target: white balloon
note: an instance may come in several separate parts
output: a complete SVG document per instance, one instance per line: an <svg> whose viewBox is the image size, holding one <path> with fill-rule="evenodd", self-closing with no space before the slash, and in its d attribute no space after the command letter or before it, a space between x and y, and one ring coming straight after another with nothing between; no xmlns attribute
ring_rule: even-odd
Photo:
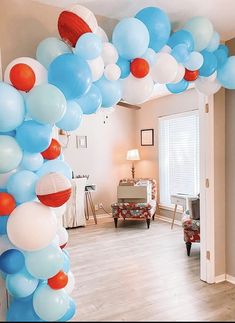
<svg viewBox="0 0 235 323"><path fill-rule="evenodd" d="M60 246L62 246L66 244L67 244L68 240L68 233L66 229L62 226L59 226L57 229L57 230L56 234L58 235L59 243Z"/></svg>
<svg viewBox="0 0 235 323"><path fill-rule="evenodd" d="M104 74L107 79L111 81L115 81L119 79L121 75L121 70L119 66L115 64L110 64L105 67Z"/></svg>
<svg viewBox="0 0 235 323"><path fill-rule="evenodd" d="M217 71L214 72L214 73L207 77L199 76L204 80L211 81L212 82L216 80L217 75Z"/></svg>
<svg viewBox="0 0 235 323"><path fill-rule="evenodd" d="M172 82L172 83L176 83L180 82L183 78L185 74L185 69L183 65L179 64L178 65L178 69L177 74L175 78Z"/></svg>
<svg viewBox="0 0 235 323"><path fill-rule="evenodd" d="M150 75L145 76L147 77L141 78L135 78L131 73L128 77L122 80L123 90L123 97L122 95L123 100L131 104L139 104L144 102L148 99L149 99L153 91L154 87L154 83Z"/></svg>
<svg viewBox="0 0 235 323"><path fill-rule="evenodd" d="M35 59L28 57L20 57L15 59L10 63L8 65L6 68L4 75L4 82L11 84L12 84L10 80L10 71L13 66L17 64L25 64L31 67L35 74L35 78L36 78L34 86L45 83L48 83L48 73L46 68L40 63Z"/></svg>
<svg viewBox="0 0 235 323"><path fill-rule="evenodd" d="M116 49L112 43L106 42L104 44L103 42L103 47L101 56L102 56L104 63L105 67L106 66L109 64L115 64L117 62L118 58L118 53Z"/></svg>
<svg viewBox="0 0 235 323"><path fill-rule="evenodd" d="M154 81L161 84L170 83L175 79L178 71L178 64L174 57L167 53L157 53L157 59L155 65L151 67L151 75Z"/></svg>
<svg viewBox="0 0 235 323"><path fill-rule="evenodd" d="M55 214L58 218L62 216L64 216L62 215L66 212L67 204L68 203L63 204L62 206L54 208L52 206L51 208Z"/></svg>
<svg viewBox="0 0 235 323"><path fill-rule="evenodd" d="M195 86L198 91L206 95L211 95L219 91L221 87L221 85L217 80L213 81L207 80L204 78L199 77L195 82Z"/></svg>
<svg viewBox="0 0 235 323"><path fill-rule="evenodd" d="M68 282L66 286L64 288L65 292L70 295L72 292L75 286L75 278L72 272L70 271L67 273L68 277Z"/></svg>
<svg viewBox="0 0 235 323"><path fill-rule="evenodd" d="M108 36L107 35L105 31L99 26L98 27L95 33L95 34L101 38L102 42L109 42Z"/></svg>
<svg viewBox="0 0 235 323"><path fill-rule="evenodd" d="M10 249L15 249L15 246L9 241L11 240L9 240L7 235L0 235L0 255L4 252Z"/></svg>
<svg viewBox="0 0 235 323"><path fill-rule="evenodd" d="M104 72L104 64L103 60L101 56L98 57L92 60L87 60L87 62L90 68L92 75L92 81L94 82L100 79L102 76Z"/></svg>
<svg viewBox="0 0 235 323"><path fill-rule="evenodd" d="M172 50L172 48L170 46L166 45L165 46L164 45L160 51L161 52L170 54Z"/></svg>
<svg viewBox="0 0 235 323"><path fill-rule="evenodd" d="M50 208L40 203L36 202L27 202L20 205L14 209L9 218L7 224L7 233L10 241L16 246L21 249L28 251L33 251L38 250L44 248L50 244L56 236L57 224L56 216Z"/></svg>
<svg viewBox="0 0 235 323"><path fill-rule="evenodd" d="M74 13L85 21L88 25L92 31L93 32L95 33L97 31L98 25L95 15L87 8L83 6L76 4L71 6L67 8L66 7L66 11L72 12Z"/></svg>

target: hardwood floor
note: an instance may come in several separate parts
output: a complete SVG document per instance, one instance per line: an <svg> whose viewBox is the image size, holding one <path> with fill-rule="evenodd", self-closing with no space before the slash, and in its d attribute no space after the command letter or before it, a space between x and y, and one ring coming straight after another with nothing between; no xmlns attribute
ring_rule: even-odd
<svg viewBox="0 0 235 323"><path fill-rule="evenodd" d="M193 244L190 258L186 254L186 250L183 240L182 228L176 225L172 231L169 224L156 219L148 231L145 222L119 221L117 230L114 226L112 218L98 219L98 225L94 225L92 219L87 227L69 230L70 241L67 249L71 255L72 269L76 279L76 287L72 295L78 304L77 314L72 321L218 321L235 321L235 285L224 283L209 285L199 280L199 244Z"/></svg>

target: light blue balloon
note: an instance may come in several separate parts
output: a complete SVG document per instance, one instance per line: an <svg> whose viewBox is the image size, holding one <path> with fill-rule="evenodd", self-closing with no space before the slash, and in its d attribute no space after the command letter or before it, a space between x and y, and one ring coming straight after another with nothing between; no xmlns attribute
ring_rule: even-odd
<svg viewBox="0 0 235 323"><path fill-rule="evenodd" d="M95 34L91 32L88 32L79 37L74 50L74 53L82 57L83 59L88 60L94 59L101 55L103 44L102 46L102 41L100 37Z"/></svg>
<svg viewBox="0 0 235 323"><path fill-rule="evenodd" d="M72 319L73 316L75 315L77 306L76 305L75 301L71 298L69 298L69 307L66 313L65 314L62 318L57 321L60 322L66 322Z"/></svg>
<svg viewBox="0 0 235 323"><path fill-rule="evenodd" d="M68 101L80 97L89 91L92 81L92 77L90 68L86 61L82 58L77 55L73 54L63 54L54 59L50 65L48 71L48 82L56 86L62 91Z"/></svg>
<svg viewBox="0 0 235 323"><path fill-rule="evenodd" d="M182 29L172 33L172 34L169 39L167 44L172 48L180 44L185 44L188 48L189 51L193 51L194 49L194 42L192 34L189 31Z"/></svg>
<svg viewBox="0 0 235 323"><path fill-rule="evenodd" d="M34 310L33 305L32 297L28 297L26 298L21 298L13 299L8 308L6 318L7 318L7 322L42 322L42 321L37 315Z"/></svg>
<svg viewBox="0 0 235 323"><path fill-rule="evenodd" d="M65 162L61 160L56 159L54 160L50 160L45 162L42 166L37 172L36 174L40 177L51 172L57 172L61 173L69 179L72 179L72 171L69 165Z"/></svg>
<svg viewBox="0 0 235 323"><path fill-rule="evenodd" d="M227 60L225 64L222 65L222 67L218 68L217 74L217 78L221 85L227 89L235 90L235 56L230 56Z"/></svg>
<svg viewBox="0 0 235 323"><path fill-rule="evenodd" d="M149 31L150 39L149 47L155 50L156 52L160 50L167 42L170 35L171 27L171 25L168 17L164 11L159 8L155 7L146 7L138 12L135 17L144 23Z"/></svg>
<svg viewBox="0 0 235 323"><path fill-rule="evenodd" d="M76 101L80 106L84 114L92 114L96 112L101 106L102 102L102 97L100 89L95 85L93 83L90 89L86 94Z"/></svg>
<svg viewBox="0 0 235 323"><path fill-rule="evenodd" d="M209 44L206 49L209 52L213 52L218 49L220 42L220 36L215 30L213 34L213 35L209 43Z"/></svg>
<svg viewBox="0 0 235 323"><path fill-rule="evenodd" d="M18 167L21 162L23 155L22 149L21 149L14 137L4 135L0 135L0 174L2 173L6 173Z"/></svg>
<svg viewBox="0 0 235 323"><path fill-rule="evenodd" d="M121 71L121 74L120 78L122 79L128 77L130 73L130 61L127 60L121 57L119 57L117 62L115 63L120 67Z"/></svg>
<svg viewBox="0 0 235 323"><path fill-rule="evenodd" d="M119 22L114 28L112 37L112 41L118 52L121 57L128 60L140 57L145 53L148 47L150 38L149 39L149 34L148 30L144 24L144 23L139 20L135 18L125 18Z"/></svg>
<svg viewBox="0 0 235 323"><path fill-rule="evenodd" d="M18 91L12 86L6 83L2 82L0 82L0 131L3 132L7 132L15 129L23 122L25 114L25 109L24 100L22 96L19 91Z"/></svg>
<svg viewBox="0 0 235 323"><path fill-rule="evenodd" d="M66 110L67 106L66 100L63 94L56 86L49 84L40 84L32 89L29 93L26 102L26 107L30 117L36 121L43 124L53 124L59 121L63 116Z"/></svg>
<svg viewBox="0 0 235 323"><path fill-rule="evenodd" d="M26 170L21 170L11 175L7 183L7 190L9 194L13 195L13 196L17 203L22 203L34 200L36 197L35 189L36 183L39 179L37 175L34 173L30 171Z"/></svg>
<svg viewBox="0 0 235 323"><path fill-rule="evenodd" d="M166 86L169 91L170 92L176 94L180 93L184 91L188 88L189 84L189 82L184 79L183 78L180 82L176 83L172 83L166 84Z"/></svg>
<svg viewBox="0 0 235 323"><path fill-rule="evenodd" d="M70 298L66 292L62 289L58 290L54 290L52 289L47 285L43 284L38 287L33 296L33 306L36 313L42 320L47 321L56 321L62 318L66 313L69 308Z"/></svg>
<svg viewBox="0 0 235 323"><path fill-rule="evenodd" d="M49 125L43 125L32 120L27 120L29 121L25 121L19 128L18 126L16 136L17 141L23 150L24 150L31 153L38 153L43 151L47 149L49 146L51 142L52 132L52 127Z"/></svg>
<svg viewBox="0 0 235 323"><path fill-rule="evenodd" d="M30 153L26 151L23 152L23 157L20 165L20 169L25 169L31 171L37 171L43 164L44 160L41 154L39 153Z"/></svg>
<svg viewBox="0 0 235 323"><path fill-rule="evenodd" d="M9 216L8 215L6 216L0 216L0 235L4 235L7 234L7 224Z"/></svg>
<svg viewBox="0 0 235 323"><path fill-rule="evenodd" d="M176 59L178 63L184 63L189 59L189 55L190 53L186 44L179 44L172 48L171 55Z"/></svg>
<svg viewBox="0 0 235 323"><path fill-rule="evenodd" d="M197 70L202 66L203 62L203 55L201 53L194 51L190 53L188 58L184 64L184 65L187 69L192 71Z"/></svg>
<svg viewBox="0 0 235 323"><path fill-rule="evenodd" d="M203 64L199 70L199 75L202 76L207 77L211 75L216 71L217 67L217 60L216 56L212 53L205 50L204 49L201 53L203 56Z"/></svg>
<svg viewBox="0 0 235 323"><path fill-rule="evenodd" d="M24 269L19 272L15 274L9 275L7 275L6 280L6 287L10 295L17 298L21 298L26 297L30 295L34 292L38 285L39 280L33 277L28 273L26 269Z"/></svg>
<svg viewBox="0 0 235 323"><path fill-rule="evenodd" d="M103 76L103 77L94 84L97 86L101 93L102 97L102 107L111 107L118 103L120 100L122 96L122 90L120 81L110 81L108 80Z"/></svg>
<svg viewBox="0 0 235 323"><path fill-rule="evenodd" d="M57 127L66 131L71 131L75 130L80 126L82 119L83 112L79 104L75 101L67 101L67 109L65 114L62 119L58 122L56 124Z"/></svg>
<svg viewBox="0 0 235 323"><path fill-rule="evenodd" d="M156 55L155 51L151 48L148 48L145 53L142 57L144 59L148 61L149 65L153 65L155 64L157 59L156 60Z"/></svg>
<svg viewBox="0 0 235 323"><path fill-rule="evenodd" d="M63 254L63 253L60 248L54 245L49 245L49 246L43 249L37 251L31 252L25 252L25 264L26 268L31 275L36 278L45 280L50 278L57 274L62 268L64 259Z"/></svg>
<svg viewBox="0 0 235 323"><path fill-rule="evenodd" d="M15 137L16 133L16 130L11 130L13 131L4 132L0 132L0 135L5 135Z"/></svg>
<svg viewBox="0 0 235 323"><path fill-rule="evenodd" d="M217 60L217 64L218 68L222 67L226 62L228 58L229 52L228 47L225 45L220 45L217 50L212 53L216 56Z"/></svg>
<svg viewBox="0 0 235 323"><path fill-rule="evenodd" d="M39 62L46 68L48 69L49 66L54 59L59 56L66 53L71 53L71 49L66 43L59 39L55 37L48 37L40 42L37 48L36 53L36 57Z"/></svg>
<svg viewBox="0 0 235 323"><path fill-rule="evenodd" d="M69 256L66 252L66 250L63 250L63 266L62 268L65 273L68 273L70 270L70 261Z"/></svg>

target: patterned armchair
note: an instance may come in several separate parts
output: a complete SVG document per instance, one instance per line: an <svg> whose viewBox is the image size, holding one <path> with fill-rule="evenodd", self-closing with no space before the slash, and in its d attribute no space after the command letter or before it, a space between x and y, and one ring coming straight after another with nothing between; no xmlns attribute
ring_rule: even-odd
<svg viewBox="0 0 235 323"><path fill-rule="evenodd" d="M145 220L147 224L148 229L150 226L151 219L155 220L154 219L156 211L156 207L157 205L156 200L157 184L155 179L144 178L140 178L138 179L123 179L119 182L121 183L123 182L134 183L134 184L141 180L149 180L151 183L151 199L149 203L143 203L129 202L123 203L117 202L119 203L114 203L111 205L112 209L112 214L114 219L115 227L117 228L118 219L121 218L126 219Z"/></svg>
<svg viewBox="0 0 235 323"><path fill-rule="evenodd" d="M192 243L196 242L199 243L200 241L200 212L197 212L196 215L194 211L192 216L189 211L189 210L188 210L184 212L182 220L182 224L184 232L184 240L186 244L187 254L189 257L190 255L190 254ZM198 207L196 208L199 208L199 198L198 201L197 199Z"/></svg>

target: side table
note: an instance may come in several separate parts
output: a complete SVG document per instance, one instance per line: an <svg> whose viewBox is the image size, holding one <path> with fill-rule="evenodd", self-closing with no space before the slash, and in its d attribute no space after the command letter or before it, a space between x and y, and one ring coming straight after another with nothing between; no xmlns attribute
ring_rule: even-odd
<svg viewBox="0 0 235 323"><path fill-rule="evenodd" d="M90 206L91 213L94 219L95 223L96 224L97 224L97 220L95 208L92 198L92 196L91 192L96 190L96 185L94 184L90 184L92 185L86 185L85 188L85 216L86 220L89 220L90 213L89 212L89 208Z"/></svg>

